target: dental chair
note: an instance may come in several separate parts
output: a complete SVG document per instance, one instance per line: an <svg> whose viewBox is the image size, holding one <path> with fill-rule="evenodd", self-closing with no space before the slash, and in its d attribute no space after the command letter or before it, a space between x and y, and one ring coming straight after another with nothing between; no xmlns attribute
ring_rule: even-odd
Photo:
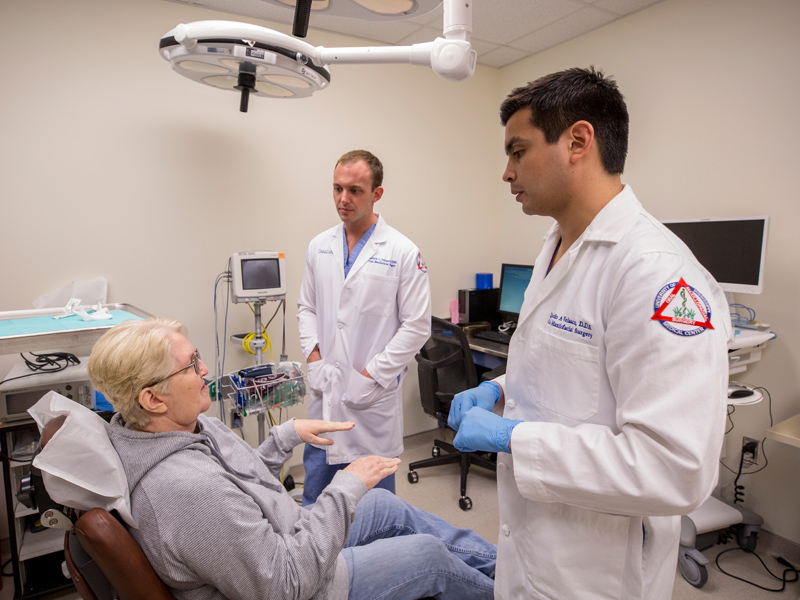
<svg viewBox="0 0 800 600"><path fill-rule="evenodd" d="M48 495L39 469L32 469L31 482L37 506L41 514L41 522L47 526L65 529L64 551L66 568L78 592L84 600L175 600L174 596L160 579L137 543L120 520L103 508L95 507L79 515L73 509L63 510ZM41 448L45 447L66 420L66 416L58 416L49 421L41 431Z"/></svg>
<svg viewBox="0 0 800 600"><path fill-rule="evenodd" d="M40 446L32 462L39 458L38 466L32 464L29 484L25 484L27 506L37 509L43 526L65 530L64 552L66 568L82 600L176 600L174 596L159 577L124 523L133 523L122 465L108 437L101 417L82 406L51 391L29 411L41 429ZM90 460L89 473L79 478L63 472L77 470L74 452L80 452L84 462L89 454L96 454ZM65 447L72 447L72 455L65 452Z"/></svg>

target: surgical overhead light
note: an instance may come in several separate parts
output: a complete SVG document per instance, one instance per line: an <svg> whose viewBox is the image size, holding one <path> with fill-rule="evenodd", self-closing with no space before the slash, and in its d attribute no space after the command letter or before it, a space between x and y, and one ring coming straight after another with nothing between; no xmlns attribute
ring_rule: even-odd
<svg viewBox="0 0 800 600"><path fill-rule="evenodd" d="M467 0L445 0L444 15L444 38L437 38L433 41L407 46L325 48L316 47L296 38L262 27L244 23L224 21L202 21L179 25L161 38L159 48L162 57L171 63L173 70L190 79L213 87L241 92L240 111L247 112L250 96L289 98L307 97L329 85L331 78L328 65L336 63L353 64L408 64L430 67L442 78L451 81L460 81L471 77L474 72L477 56L469 41L471 33L471 6Z"/></svg>

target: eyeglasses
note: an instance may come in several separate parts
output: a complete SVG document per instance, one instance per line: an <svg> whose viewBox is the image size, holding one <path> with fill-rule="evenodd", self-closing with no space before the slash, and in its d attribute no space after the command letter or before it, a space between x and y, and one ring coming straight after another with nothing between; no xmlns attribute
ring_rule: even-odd
<svg viewBox="0 0 800 600"><path fill-rule="evenodd" d="M190 364L172 373L166 377L153 383L144 387L152 387L190 368L194 368L195 373L199 375L200 373L200 362L201 358L198 350L195 349L192 360Z"/></svg>

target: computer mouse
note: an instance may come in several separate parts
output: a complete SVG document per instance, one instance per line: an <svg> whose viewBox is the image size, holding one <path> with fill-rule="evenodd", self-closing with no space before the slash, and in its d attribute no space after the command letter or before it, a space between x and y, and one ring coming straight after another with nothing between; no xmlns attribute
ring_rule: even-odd
<svg viewBox="0 0 800 600"><path fill-rule="evenodd" d="M749 396L753 395L753 391L745 388L739 388L741 389L736 389L728 393L728 398L740 398Z"/></svg>

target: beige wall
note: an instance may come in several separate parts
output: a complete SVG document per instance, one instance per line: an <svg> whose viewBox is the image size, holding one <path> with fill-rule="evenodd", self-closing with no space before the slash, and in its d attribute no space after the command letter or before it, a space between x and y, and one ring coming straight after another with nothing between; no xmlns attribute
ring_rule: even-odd
<svg viewBox="0 0 800 600"><path fill-rule="evenodd" d="M800 150L794 140L800 130L798 59L800 55L800 4L794 0L770 0L756 3L743 0L667 0L648 9L501 70L499 101L514 87L558 69L593 64L615 77L627 99L631 120L630 145L624 180L631 184L647 209L659 219L769 215L771 219L764 292L759 296L737 294L735 299L756 309L758 319L771 324L779 336L766 348L761 362L734 379L767 388L772 396L772 414L776 423L800 412L800 320L797 315L797 299L800 292L800 271L797 267L800 208L797 197ZM766 529L800 544L800 449L768 440L765 447L770 466L760 473L743 478L747 506L763 515ZM536 257L550 220L522 218L506 187L498 182L501 226L511 234L499 236L500 258L529 261ZM726 436L728 463L737 466L743 436L762 439L769 424L769 405L765 402L737 409L733 416L735 428ZM731 499L733 475L723 469L721 479L725 496ZM529 249L517 241L529 237ZM500 172L505 157L498 156Z"/></svg>
<svg viewBox="0 0 800 600"><path fill-rule="evenodd" d="M3 233L0 237L0 310L26 309L34 298L71 280L107 275L110 301L129 303L156 314L182 318L204 357L214 356L213 283L231 253L246 249L283 250L288 258L287 348L291 358L300 359L295 309L306 245L313 235L336 222L329 191L333 164L338 155L357 146L371 149L386 163L386 193L379 206L386 219L420 245L432 280L434 314L444 315L456 289L473 285L475 271L493 271L497 280L500 262L531 262L538 253L548 220L523 218L500 178L504 162L497 107L510 88L556 69L593 64L616 76L628 100L632 121L630 156L625 177L657 218L768 214L773 217L765 294L741 298L779 333L759 364L739 379L771 390L776 422L800 412L800 327L794 308L798 290L795 188L798 79L796 64L800 7L796 1L669 0L503 70L479 67L475 77L461 84L445 83L428 70L409 66L335 66L330 88L309 99L294 101L252 99L249 114L238 113L238 97L181 79L157 53L157 39L180 22L233 16L157 0L31 0L3 6L0 18L0 210ZM747 478L747 505L763 514L769 530L800 543L799 450L767 441L770 465L764 472ZM767 403L736 411L734 431L728 435L729 455L737 454L742 435L761 438L769 420ZM420 412L413 374L406 385L406 434L431 428L434 422ZM245 332L253 326L248 308L232 305L229 331ZM358 45L358 40L311 31L308 41L316 46ZM229 366L248 365L249 357L229 347ZM13 358L0 356L1 373ZM270 334L279 341L281 328L272 325ZM265 24L288 34L288 26Z"/></svg>
<svg viewBox="0 0 800 600"><path fill-rule="evenodd" d="M479 271L493 268L500 258L493 245L484 243L482 227L496 230L495 216L483 207L495 187L484 166L494 161L494 149L487 142L498 128L493 118L498 71L479 68L474 78L461 84L445 83L430 70L409 66L341 66L333 70L331 87L310 98L294 101L252 99L248 114L238 112L238 96L202 86L174 74L156 50L159 38L180 22L232 16L156 0L83 0L75 2L36 0L3 7L0 67L3 79L1 169L3 230L1 310L28 308L34 298L71 280L107 275L110 302L126 302L152 313L184 319L204 358L214 356L213 294L215 278L234 251L253 249L284 250L288 269L287 347L291 359L301 359L295 316L305 250L311 237L338 222L331 195L332 167L342 152L361 147L374 151L386 164L385 193L377 207L387 220L419 245L429 268L436 314L446 314L449 299ZM247 306L230 306L231 332L248 332L254 326ZM358 40L312 32L307 40L314 45L336 46L361 44ZM435 426L432 419L410 415L410 432ZM249 364L250 357L229 346L230 367ZM279 348L280 316L269 330ZM458 243L471 238L482 243Z"/></svg>
<svg viewBox="0 0 800 600"><path fill-rule="evenodd" d="M155 314L180 318L188 324L191 338L212 366L214 353L213 293L215 280L234 251L256 249L285 251L288 273L286 334L289 358L302 361L296 326L296 305L307 244L314 235L338 222L331 194L333 164L342 153L355 148L369 148L385 162L385 191L377 208L390 223L418 243L429 268L435 314L445 315L458 288L474 286L474 273L495 268L500 256L493 243L497 217L485 207L496 187L485 166L495 162L495 111L498 70L480 67L473 78L458 85L442 81L430 69L408 66L335 66L330 87L310 98L294 101L251 99L249 113L239 113L237 95L202 86L173 73L156 49L161 36L181 22L236 17L158 0L32 0L3 5L0 13L0 117L1 311L31 308L31 300L71 280L107 275L110 301L128 303ZM435 421L421 411L415 373L411 372L405 386L405 434L436 428ZM244 305L231 305L229 333L253 330L252 312ZM359 40L311 31L307 42L328 47L363 45ZM252 357L229 345L228 369L252 364ZM268 330L280 349L280 316ZM1 374L19 357L0 357ZM255 441L255 418L246 427L248 441ZM264 23L287 34L290 27ZM305 405L292 411L292 415L304 416Z"/></svg>

